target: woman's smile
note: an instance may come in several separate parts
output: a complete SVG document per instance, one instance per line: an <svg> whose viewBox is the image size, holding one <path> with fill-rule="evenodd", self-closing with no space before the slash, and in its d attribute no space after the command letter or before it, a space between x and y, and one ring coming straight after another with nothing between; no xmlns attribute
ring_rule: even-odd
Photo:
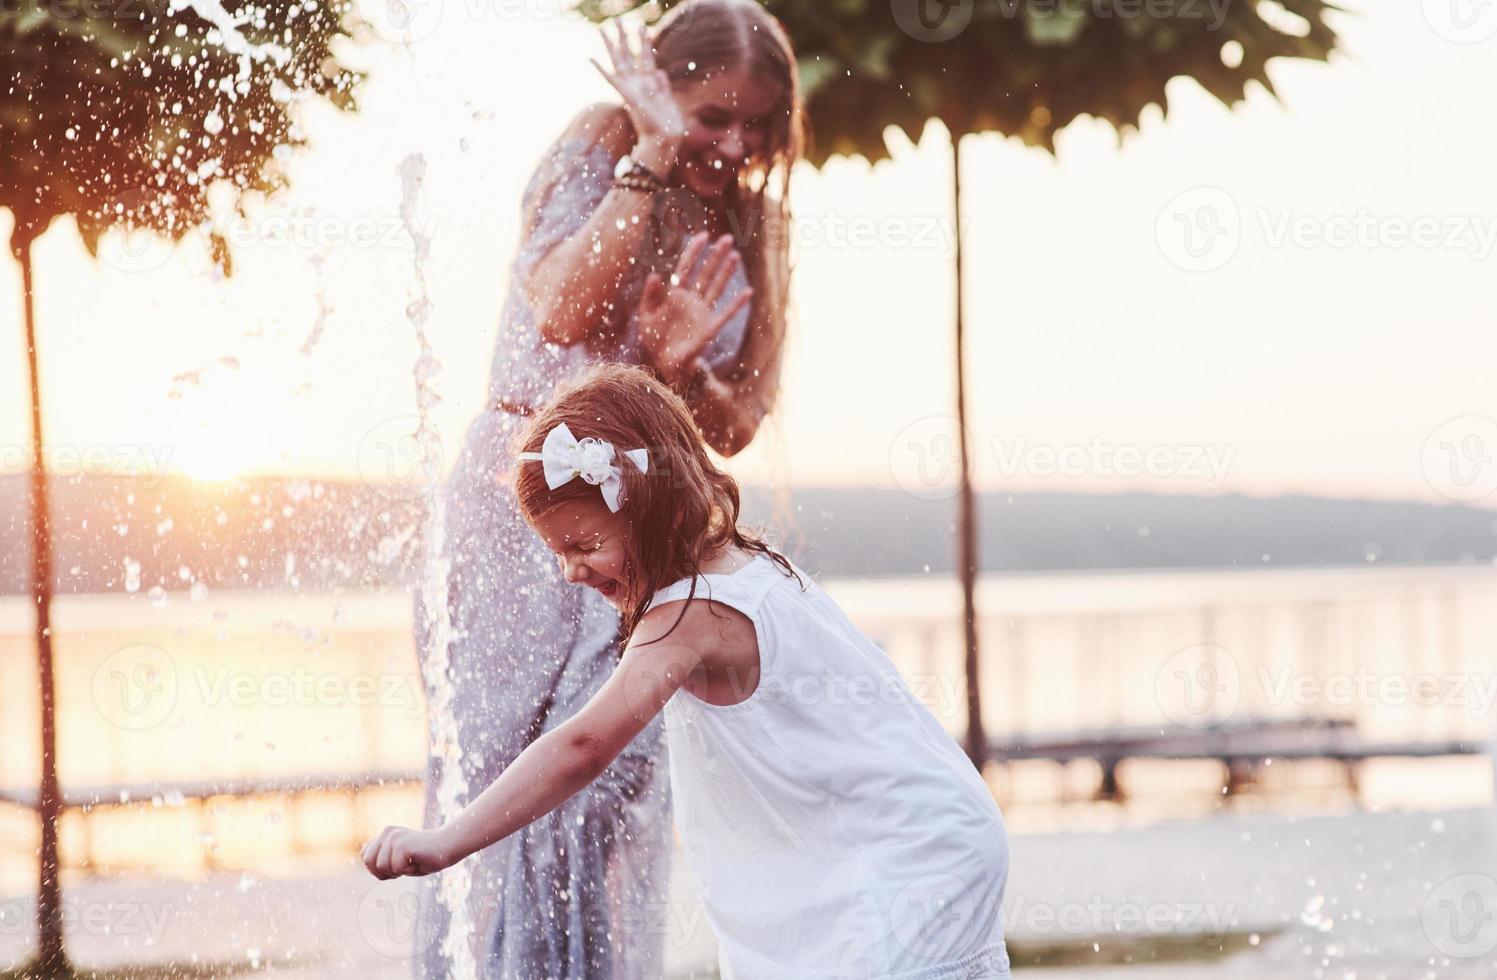
<svg viewBox="0 0 1497 980"><path fill-rule="evenodd" d="M687 187L702 196L715 198L736 180L739 170L751 159L764 151L769 142L770 121L779 106L775 93L768 90L748 69L736 68L707 73L698 81L675 86L673 93L687 128L680 150L683 177Z"/></svg>
<svg viewBox="0 0 1497 980"><path fill-rule="evenodd" d="M720 158L707 159L701 156L691 159L688 163L698 180L707 185L715 187L727 186L735 177L738 169Z"/></svg>

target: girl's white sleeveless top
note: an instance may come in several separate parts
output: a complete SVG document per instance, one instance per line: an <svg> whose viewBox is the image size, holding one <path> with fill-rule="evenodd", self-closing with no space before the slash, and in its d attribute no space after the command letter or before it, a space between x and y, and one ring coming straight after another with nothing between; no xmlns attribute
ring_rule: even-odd
<svg viewBox="0 0 1497 980"><path fill-rule="evenodd" d="M721 975L727 980L859 978L942 980L1009 977L1000 911L1008 872L1007 836L1000 812L987 787L956 742L912 692L890 660L797 565L804 586L761 553L735 572L698 575L695 595L736 609L754 623L760 658L760 680L748 698L730 706L712 706L681 688L664 707L675 818L708 919L718 938ZM654 593L650 606L687 598L694 580L684 579Z"/></svg>

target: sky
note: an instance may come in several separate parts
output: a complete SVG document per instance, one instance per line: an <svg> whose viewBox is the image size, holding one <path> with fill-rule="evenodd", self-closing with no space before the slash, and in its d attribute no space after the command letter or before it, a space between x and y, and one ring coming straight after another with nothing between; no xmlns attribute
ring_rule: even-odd
<svg viewBox="0 0 1497 980"><path fill-rule="evenodd" d="M1359 7L1334 19L1345 48L1330 64L1279 62L1270 66L1279 99L1257 87L1232 111L1183 78L1171 82L1169 119L1153 110L1122 140L1108 125L1085 118L1061 133L1056 157L997 135L968 138L963 151L970 431L977 484L986 489L1327 495L1497 505L1497 189L1490 93L1497 90L1497 7L1458 0ZM405 311L419 293L412 241L400 221L400 163L416 153L427 165L415 212L433 247L421 270L433 307L428 333L441 369L436 419L448 463L482 401L517 232L520 193L541 152L580 108L613 94L587 60L604 54L595 29L554 0L426 0L415 9L422 36L408 44L363 46L354 56L371 71L354 115L314 106L304 120L312 145L290 162L291 190L262 204L235 237L236 274L220 281L201 246L111 237L92 260L69 222L56 224L37 246L38 321L50 463L57 472L143 464L206 479L269 472L377 480L414 426L416 337ZM950 140L936 124L915 144L891 129L891 162L842 159L794 173L796 268L784 390L776 419L729 469L748 483L900 487L921 497L950 495L955 432ZM0 470L17 470L28 424L17 267L0 262L0 368Z"/></svg>

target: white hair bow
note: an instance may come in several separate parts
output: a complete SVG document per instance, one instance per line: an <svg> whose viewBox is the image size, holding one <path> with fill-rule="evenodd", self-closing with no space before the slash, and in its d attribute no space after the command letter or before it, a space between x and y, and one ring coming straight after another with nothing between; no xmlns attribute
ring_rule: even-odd
<svg viewBox="0 0 1497 980"><path fill-rule="evenodd" d="M622 484L620 467L614 464L615 448L611 443L590 436L578 441L564 423L558 423L545 437L541 452L521 452L519 460L541 460L548 488L553 490L579 476L589 484L599 485L608 508L615 513L619 510ZM635 449L622 452L643 472L647 472L648 454L645 449Z"/></svg>

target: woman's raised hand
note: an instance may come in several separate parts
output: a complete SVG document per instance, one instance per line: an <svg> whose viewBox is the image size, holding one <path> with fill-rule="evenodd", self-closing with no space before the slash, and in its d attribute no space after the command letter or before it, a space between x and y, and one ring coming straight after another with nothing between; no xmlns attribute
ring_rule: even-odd
<svg viewBox="0 0 1497 980"><path fill-rule="evenodd" d="M685 136L686 128L683 117L672 93L669 79L665 72L657 67L648 28L642 21L637 30L637 52L632 48L626 30L621 21L615 20L615 36L610 38L607 26L599 30L613 65L612 71L607 70L595 59L589 59L622 98L638 137L676 144Z"/></svg>
<svg viewBox="0 0 1497 980"><path fill-rule="evenodd" d="M722 235L712 246L699 270L693 270L709 239L708 233L699 233L689 240L668 283L653 270L647 278L638 309L641 347L645 360L657 367L668 382L675 383L682 379L711 340L752 298L753 290L747 287L719 313L715 309L730 278L742 261L731 235Z"/></svg>

